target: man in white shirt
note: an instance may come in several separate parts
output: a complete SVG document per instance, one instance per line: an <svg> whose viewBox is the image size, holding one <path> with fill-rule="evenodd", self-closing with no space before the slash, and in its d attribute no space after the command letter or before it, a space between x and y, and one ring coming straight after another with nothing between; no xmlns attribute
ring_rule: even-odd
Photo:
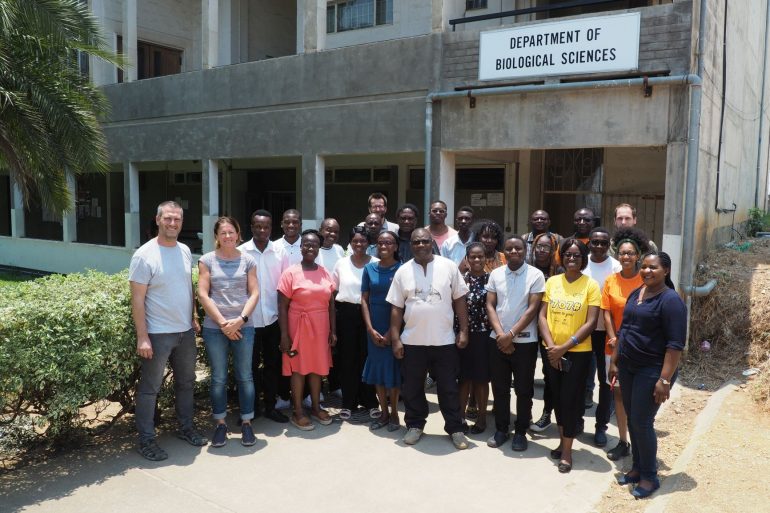
<svg viewBox="0 0 770 513"><path fill-rule="evenodd" d="M506 266L496 268L491 272L486 286L487 294L487 312L492 331L490 335L494 349L490 351L490 371L492 379L496 432L486 443L491 447L500 447L509 436L511 375L513 375L516 398L516 418L512 449L516 451L527 450L526 432L530 424L534 392L534 378L539 346L538 341L537 318L545 288L545 279L541 271L525 262L526 241L517 234L505 240L503 249L507 262Z"/></svg>
<svg viewBox="0 0 770 513"><path fill-rule="evenodd" d="M302 222L301 213L295 209L288 209L282 214L281 226L284 236L275 241L284 251L287 255L289 260L289 265L299 264L302 259L300 248L301 239L300 234Z"/></svg>
<svg viewBox="0 0 770 513"><path fill-rule="evenodd" d="M331 274L337 261L343 257L345 253L344 249L337 243L340 233L340 226L337 220L333 218L327 218L322 221L319 231L323 238L322 244L320 248L319 253L316 259L316 263L322 266Z"/></svg>
<svg viewBox="0 0 770 513"><path fill-rule="evenodd" d="M278 320L277 287L281 274L289 265L288 256L277 242L270 242L272 227L272 214L266 210L257 210L251 216L250 220L252 239L239 246L239 250L248 254L254 258L257 264L257 274L260 292L260 299L251 317L250 321L254 327L254 349L252 359L252 367L256 392L256 400L258 404L261 388L264 398L264 416L278 423L288 423L289 418L275 408L277 395L282 395L288 400L288 387L284 381L285 390L281 393L281 369L282 357L279 349L280 331ZM259 405L255 403L255 412L259 412Z"/></svg>
<svg viewBox="0 0 770 513"><path fill-rule="evenodd" d="M451 236L441 245L440 252L441 256L448 258L457 264L462 274L469 269L465 259L467 246L474 241L474 235L470 228L473 223L474 217L474 212L471 206L463 206L458 209L455 219L455 226L458 232Z"/></svg>
<svg viewBox="0 0 770 513"><path fill-rule="evenodd" d="M166 201L158 206L155 220L158 226L158 235L137 249L132 257L129 269L132 315L137 336L137 353L141 360L140 377L136 394L135 419L139 441L137 449L142 456L151 461L163 461L169 456L156 442L154 416L157 399L163 380L167 363L170 363L173 372L177 419L179 424L178 437L195 446L205 446L209 441L195 429L193 424L196 353L195 334L200 328L195 314L192 284L192 260L189 248L176 240L182 228L183 211L180 205L172 201Z"/></svg>
<svg viewBox="0 0 770 513"><path fill-rule="evenodd" d="M433 241L427 229L419 228L412 232L411 241L414 258L399 268L394 277L386 299L392 305L390 328L392 347L395 357L402 360L403 383L402 390L405 406L405 421L408 430L403 440L408 445L416 445L422 434L429 410L424 388L425 379L429 369L437 382L440 409L445 422L444 428L457 449L467 449L460 410L458 385L459 355L456 349L465 347L468 342L468 317L465 297L469 290L456 266L451 260L432 254ZM458 318L460 330L455 336L453 324L455 314ZM403 333L400 328L405 321Z"/></svg>

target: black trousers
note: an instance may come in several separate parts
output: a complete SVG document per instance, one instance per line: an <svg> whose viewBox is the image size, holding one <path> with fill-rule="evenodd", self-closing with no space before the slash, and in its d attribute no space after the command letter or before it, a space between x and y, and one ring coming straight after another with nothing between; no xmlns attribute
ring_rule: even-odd
<svg viewBox="0 0 770 513"><path fill-rule="evenodd" d="M515 343L515 350L510 356L497 349L496 340L489 338L489 357L492 388L494 396L494 411L496 430L507 433L510 425L511 376L513 375L514 390L516 397L516 410L515 433L520 434L525 434L531 422L534 391L534 378L538 352L538 343Z"/></svg>
<svg viewBox="0 0 770 513"><path fill-rule="evenodd" d="M289 398L288 382L282 379L281 371L282 357L279 347L280 341L280 329L278 321L260 328L255 328L254 339L254 347L252 357L252 367L255 389L255 411L258 411L260 392L263 396L264 412L270 412L275 408L276 396L279 395L284 398Z"/></svg>
<svg viewBox="0 0 770 513"><path fill-rule="evenodd" d="M589 371L592 353L588 351L584 352L566 352L565 357L573 363L569 372L564 372L554 368L549 363L546 368L549 375L552 401L555 408L557 424L563 428L563 435L568 438L575 438L578 421L584 412L585 384Z"/></svg>
<svg viewBox="0 0 770 513"><path fill-rule="evenodd" d="M544 408L544 412L551 413L554 409L552 397L552 388L550 382L548 370L549 365L547 354L547 350L540 339L538 344L542 362L542 368L544 380L544 390L543 394Z"/></svg>
<svg viewBox="0 0 770 513"><path fill-rule="evenodd" d="M424 429L429 411L429 407L425 392L425 380L428 370L436 382L439 407L445 422L444 429L446 433L451 434L463 431L462 418L460 413L458 384L459 366L459 357L457 348L454 344L439 346L421 346L404 344L404 356L401 363L403 380L401 394L404 400L405 410L405 423L408 428L415 428Z"/></svg>
<svg viewBox="0 0 770 513"><path fill-rule="evenodd" d="M610 416L611 406L613 399L613 395L610 386L607 382L605 353L606 331L595 330L591 335L592 343L592 348L596 363L596 373L599 384L599 400L596 411L595 418L596 422L595 425L596 431L606 431ZM592 375L589 379L593 379Z"/></svg>
<svg viewBox="0 0 770 513"><path fill-rule="evenodd" d="M354 410L360 405L369 408L377 407L378 403L373 386L362 382L362 375L363 369L367 356L367 335L361 312L361 305L347 302L335 302L336 310L336 323L337 339L335 360L336 372L342 393L342 407L347 409Z"/></svg>

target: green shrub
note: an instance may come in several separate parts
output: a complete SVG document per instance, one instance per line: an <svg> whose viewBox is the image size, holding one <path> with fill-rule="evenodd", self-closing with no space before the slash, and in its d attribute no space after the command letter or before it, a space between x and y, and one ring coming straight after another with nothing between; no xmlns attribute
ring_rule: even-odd
<svg viewBox="0 0 770 513"><path fill-rule="evenodd" d="M746 225L746 232L749 237L755 237L758 232L766 231L770 230L770 214L759 208L751 208L749 211L749 218Z"/></svg>
<svg viewBox="0 0 770 513"><path fill-rule="evenodd" d="M0 422L10 423L21 417L31 417L39 428L45 428L45 436L56 441L87 421L79 414L82 407L103 399L118 401L125 407L130 405L137 377L138 361L135 355L135 333L131 317L129 288L126 272L111 275L90 271L84 274L54 275L0 289Z"/></svg>

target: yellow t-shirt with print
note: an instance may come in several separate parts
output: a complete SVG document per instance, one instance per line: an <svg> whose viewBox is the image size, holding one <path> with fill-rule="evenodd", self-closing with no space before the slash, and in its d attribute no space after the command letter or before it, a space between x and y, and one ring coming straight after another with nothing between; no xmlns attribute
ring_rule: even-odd
<svg viewBox="0 0 770 513"><path fill-rule="evenodd" d="M547 315L547 322L553 340L556 345L561 345L568 342L571 336L585 323L589 306L600 306L601 296L598 284L595 280L584 275L570 284L566 278L565 274L560 274L547 279L543 301L548 304ZM591 338L590 335L569 351L577 352L587 352L592 350Z"/></svg>

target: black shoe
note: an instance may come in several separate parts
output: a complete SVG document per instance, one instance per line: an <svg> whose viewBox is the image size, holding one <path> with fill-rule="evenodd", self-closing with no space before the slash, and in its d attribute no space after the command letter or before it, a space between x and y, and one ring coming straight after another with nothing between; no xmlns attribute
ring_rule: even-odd
<svg viewBox="0 0 770 513"><path fill-rule="evenodd" d="M520 433L515 433L512 440L512 450L519 452L524 451L528 448L528 443L527 439L525 435Z"/></svg>
<svg viewBox="0 0 770 513"><path fill-rule="evenodd" d="M290 418L277 410L273 409L265 412L264 417L275 422L280 423L288 423Z"/></svg>
<svg viewBox="0 0 770 513"><path fill-rule="evenodd" d="M216 448L225 446L227 442L227 428L226 424L217 424L215 431L212 438L211 446Z"/></svg>
<svg viewBox="0 0 770 513"><path fill-rule="evenodd" d="M616 461L629 455L630 453L630 444L621 440L618 443L616 447L607 452L608 459L612 461Z"/></svg>
<svg viewBox="0 0 770 513"><path fill-rule="evenodd" d="M530 430L534 432L541 432L551 425L551 411L544 411L540 418L535 422L530 424Z"/></svg>
<svg viewBox="0 0 770 513"><path fill-rule="evenodd" d="M242 423L241 428L242 437L241 440L241 444L244 446L252 446L256 444L257 440L254 434L252 427L250 423Z"/></svg>
<svg viewBox="0 0 770 513"><path fill-rule="evenodd" d="M505 442L508 438L509 434L506 432L500 431L496 431L493 436L488 439L487 442L488 447L495 448L501 447Z"/></svg>
<svg viewBox="0 0 770 513"><path fill-rule="evenodd" d="M607 445L607 438L606 434L604 430L598 430L595 432L594 439L594 445L597 447L603 447Z"/></svg>

